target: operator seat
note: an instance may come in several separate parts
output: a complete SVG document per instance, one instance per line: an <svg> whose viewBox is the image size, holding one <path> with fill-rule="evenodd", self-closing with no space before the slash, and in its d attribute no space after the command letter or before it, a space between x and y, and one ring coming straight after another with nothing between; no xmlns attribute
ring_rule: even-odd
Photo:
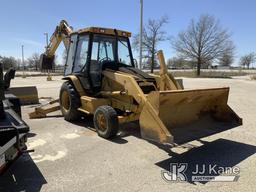
<svg viewBox="0 0 256 192"><path fill-rule="evenodd" d="M101 88L101 67L100 62L99 64L97 60L91 60L90 67L90 77L92 84L93 88L97 88L95 89Z"/></svg>

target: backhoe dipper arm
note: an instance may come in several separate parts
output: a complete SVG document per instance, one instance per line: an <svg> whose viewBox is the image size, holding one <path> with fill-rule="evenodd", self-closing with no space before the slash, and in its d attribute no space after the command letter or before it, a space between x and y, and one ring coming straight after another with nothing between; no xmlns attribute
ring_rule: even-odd
<svg viewBox="0 0 256 192"><path fill-rule="evenodd" d="M45 53L41 55L40 62L41 69L53 69L54 57L56 51L59 46L59 45L63 40L64 45L66 49L67 50L69 46L69 38L70 32L71 34L73 30L72 29L65 20L62 20L58 26L56 28L50 39L50 42L46 49Z"/></svg>
<svg viewBox="0 0 256 192"><path fill-rule="evenodd" d="M72 33L72 29L65 20L62 20L58 26L56 28L50 39L50 42L48 46L47 47L45 55L47 55L49 57L54 55L56 50L61 42L62 40L66 49L67 49L69 45L69 41L68 36Z"/></svg>

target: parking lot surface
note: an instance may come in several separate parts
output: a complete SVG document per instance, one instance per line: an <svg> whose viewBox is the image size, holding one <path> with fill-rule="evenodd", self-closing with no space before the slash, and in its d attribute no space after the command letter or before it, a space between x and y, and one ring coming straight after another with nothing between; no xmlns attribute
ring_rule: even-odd
<svg viewBox="0 0 256 192"><path fill-rule="evenodd" d="M185 88L205 88L230 86L229 104L239 116L243 118L243 125L221 133L171 149L151 143L140 138L139 127L137 123L122 125L119 136L112 140L106 140L97 136L92 123L92 117L87 117L76 124L65 121L58 111L50 117L43 119L29 119L28 114L36 106L26 106L22 107L24 119L31 128L27 145L29 149L36 149L33 153L25 154L15 162L5 174L0 177L0 191L73 191L124 191L191 191L255 191L256 169L256 117L256 81L245 79L215 79L183 78ZM170 163L187 163L192 170L197 165L209 164L221 167L238 167L240 171L238 182L193 182L189 180L182 182L167 182L162 177L162 171L170 171ZM47 82L45 77L37 77L17 78L12 82L12 86L22 86L37 85L39 97L45 97L40 102L46 102L48 97L57 98L62 81L57 75L51 82Z"/></svg>

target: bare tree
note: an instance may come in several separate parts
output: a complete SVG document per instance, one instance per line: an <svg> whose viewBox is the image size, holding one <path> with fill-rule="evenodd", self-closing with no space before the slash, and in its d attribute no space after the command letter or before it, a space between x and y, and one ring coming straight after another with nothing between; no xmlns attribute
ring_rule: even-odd
<svg viewBox="0 0 256 192"><path fill-rule="evenodd" d="M233 50L229 50L224 52L223 53L220 57L219 60L218 64L219 62L220 66L229 67L233 64L234 60L234 52Z"/></svg>
<svg viewBox="0 0 256 192"><path fill-rule="evenodd" d="M250 53L246 55L245 55L240 58L240 65L243 67L247 67L249 70L250 65L254 63L256 61L256 57L255 53Z"/></svg>
<svg viewBox="0 0 256 192"><path fill-rule="evenodd" d="M1 57L0 61L3 65L3 69L6 70L12 67L16 67L17 65L17 63L16 58L15 58L11 56L12 57L8 57L2 56L4 57Z"/></svg>
<svg viewBox="0 0 256 192"><path fill-rule="evenodd" d="M40 55L37 53L33 53L32 56L27 59L28 64L30 68L35 68L36 72L38 70L40 66L39 65L40 59Z"/></svg>
<svg viewBox="0 0 256 192"><path fill-rule="evenodd" d="M214 60L219 58L224 52L235 49L233 43L230 39L230 35L227 30L223 29L220 25L218 20L217 20L212 16L206 15L202 15L196 23L194 20L192 20L186 31L180 32L177 38L173 43L173 48L182 56L193 60L197 60L197 74L199 77L201 66L205 63L210 63Z"/></svg>
<svg viewBox="0 0 256 192"><path fill-rule="evenodd" d="M153 73L154 67L156 63L155 62L157 50L157 46L159 42L164 41L168 39L166 32L162 30L163 26L168 23L169 20L167 16L164 16L157 20L153 19L149 19L146 25L143 30L143 48L142 46L143 53L143 57L147 59L149 59L150 62L149 62L151 70L151 73ZM133 47L137 50L139 50L139 34L136 34L133 39Z"/></svg>
<svg viewBox="0 0 256 192"><path fill-rule="evenodd" d="M22 60L19 58L17 58L16 61L17 62L16 69L19 70L21 69L22 64Z"/></svg>

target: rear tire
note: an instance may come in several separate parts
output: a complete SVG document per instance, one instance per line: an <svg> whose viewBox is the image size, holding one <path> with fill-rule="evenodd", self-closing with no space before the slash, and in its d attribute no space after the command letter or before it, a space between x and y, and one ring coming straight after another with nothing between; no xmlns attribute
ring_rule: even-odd
<svg viewBox="0 0 256 192"><path fill-rule="evenodd" d="M80 101L80 97L76 91L73 86L70 82L64 82L61 88L60 93L60 97L59 95L60 101L60 108L65 120L70 121L75 121L80 119L81 118L81 114L78 110L78 109L81 105Z"/></svg>
<svg viewBox="0 0 256 192"><path fill-rule="evenodd" d="M98 135L103 138L108 139L115 136L118 133L119 127L118 119L116 111L111 107L106 105L107 106L102 106L98 107L94 114L94 120L93 118L95 128L96 128Z"/></svg>

